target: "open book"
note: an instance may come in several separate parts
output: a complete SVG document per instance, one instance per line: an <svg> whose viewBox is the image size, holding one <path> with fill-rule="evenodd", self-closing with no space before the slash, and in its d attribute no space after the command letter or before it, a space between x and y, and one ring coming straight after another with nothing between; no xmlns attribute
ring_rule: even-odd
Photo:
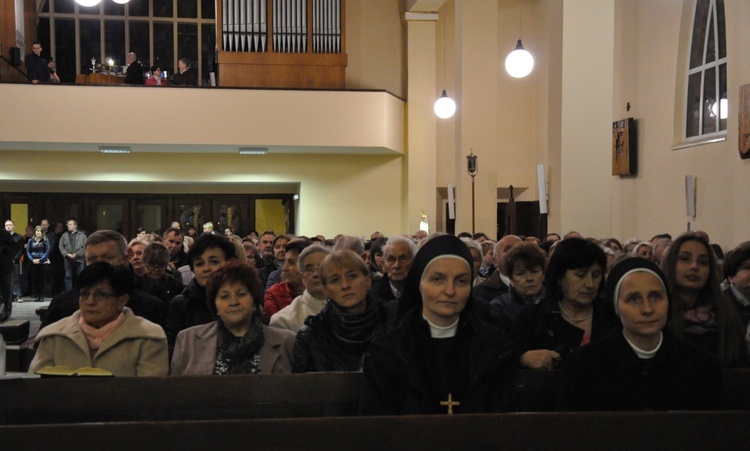
<svg viewBox="0 0 750 451"><path fill-rule="evenodd" d="M75 376L86 377L114 377L112 373L105 369L89 367L85 367L74 369L68 366L47 366L35 372L35 373L43 377L71 377Z"/></svg>

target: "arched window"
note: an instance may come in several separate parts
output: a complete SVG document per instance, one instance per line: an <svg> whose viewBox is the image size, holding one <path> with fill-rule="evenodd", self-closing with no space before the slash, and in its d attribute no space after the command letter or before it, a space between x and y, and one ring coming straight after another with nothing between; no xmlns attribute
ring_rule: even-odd
<svg viewBox="0 0 750 451"><path fill-rule="evenodd" d="M696 0L687 76L687 87L685 137L688 141L694 139L726 134L728 112L727 91L727 61L724 0Z"/></svg>

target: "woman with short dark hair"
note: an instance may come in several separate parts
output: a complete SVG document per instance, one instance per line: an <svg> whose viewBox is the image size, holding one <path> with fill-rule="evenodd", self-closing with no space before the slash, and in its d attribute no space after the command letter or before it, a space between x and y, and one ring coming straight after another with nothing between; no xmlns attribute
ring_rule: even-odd
<svg viewBox="0 0 750 451"><path fill-rule="evenodd" d="M173 345L177 335L180 331L189 327L214 321L214 317L209 308L206 297L205 286L212 272L225 262L237 258L235 247L225 236L210 234L202 234L196 238L188 253L188 263L195 276L182 293L174 297L170 303L166 331L170 344Z"/></svg>
<svg viewBox="0 0 750 451"><path fill-rule="evenodd" d="M210 323L191 327L180 332L177 337L172 363L172 375L273 374L291 373L293 354L294 334L289 331L263 326L261 306L262 289L257 270L243 260L235 259L222 265L210 275L206 289L209 308L217 319Z"/></svg>
<svg viewBox="0 0 750 451"><path fill-rule="evenodd" d="M544 297L544 291L543 282L546 264L546 254L535 242L519 242L503 255L503 273L507 275L510 281L508 292L501 295L490 302L493 316L497 319L507 332L524 306L537 303Z"/></svg>
<svg viewBox="0 0 750 451"><path fill-rule="evenodd" d="M28 371L32 373L47 366L68 366L74 369L85 367L101 368L117 376L165 376L168 371L168 351L166 337L160 326L136 315L126 307L133 289L133 275L128 268L121 266L114 267L108 263L101 261L89 265L81 272L77 284L79 292L79 310L72 315L43 328L36 337L37 351Z"/></svg>
<svg viewBox="0 0 750 451"><path fill-rule="evenodd" d="M558 368L565 356L573 350L603 336L616 325L616 319L602 298L604 273L607 267L606 255L599 244L580 238L567 238L559 242L550 259L545 276L544 285L548 293L541 302L527 306L518 315L512 327L512 333L523 367L534 369L549 369Z"/></svg>

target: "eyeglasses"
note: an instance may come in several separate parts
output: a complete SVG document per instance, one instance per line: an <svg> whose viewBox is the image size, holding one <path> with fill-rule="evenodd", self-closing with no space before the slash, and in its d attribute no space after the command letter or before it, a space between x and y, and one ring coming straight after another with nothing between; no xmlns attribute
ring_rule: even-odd
<svg viewBox="0 0 750 451"><path fill-rule="evenodd" d="M306 273L313 273L319 271L320 267L320 265L306 265L305 267L304 265L303 271Z"/></svg>
<svg viewBox="0 0 750 451"><path fill-rule="evenodd" d="M156 264L158 265L150 264L146 264L144 265L147 271L151 271L162 270L166 269L167 265L166 263L164 264Z"/></svg>
<svg viewBox="0 0 750 451"><path fill-rule="evenodd" d="M92 294L96 302L102 302L106 301L109 297L116 297L115 294L102 291L89 292L88 290L84 290L79 292L79 300L87 300Z"/></svg>

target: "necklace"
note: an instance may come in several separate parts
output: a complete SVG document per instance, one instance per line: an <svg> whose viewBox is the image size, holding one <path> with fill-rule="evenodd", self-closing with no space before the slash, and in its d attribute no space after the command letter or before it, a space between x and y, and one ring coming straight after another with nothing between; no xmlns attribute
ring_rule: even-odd
<svg viewBox="0 0 750 451"><path fill-rule="evenodd" d="M567 313L563 307L561 302L558 303L563 318L572 323L576 324L585 321L591 317L593 313L593 306L590 310L585 316L580 318L576 318Z"/></svg>

